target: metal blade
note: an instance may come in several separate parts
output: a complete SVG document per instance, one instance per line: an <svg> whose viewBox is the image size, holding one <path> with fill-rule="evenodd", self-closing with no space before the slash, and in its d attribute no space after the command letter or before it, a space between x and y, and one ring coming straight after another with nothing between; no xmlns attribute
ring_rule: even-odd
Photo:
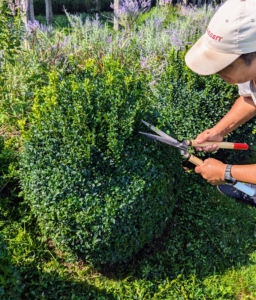
<svg viewBox="0 0 256 300"><path fill-rule="evenodd" d="M167 140L167 138L165 138L151 134L143 132L138 132L141 134L151 139L159 141L172 146L179 148L181 150L186 151L186 146L183 144L175 140L174 141L170 140L169 136Z"/></svg>
<svg viewBox="0 0 256 300"><path fill-rule="evenodd" d="M141 121L153 131L155 132L162 137L170 140L174 142L180 143L178 141L168 135L162 131L158 129L154 126L143 120Z"/></svg>

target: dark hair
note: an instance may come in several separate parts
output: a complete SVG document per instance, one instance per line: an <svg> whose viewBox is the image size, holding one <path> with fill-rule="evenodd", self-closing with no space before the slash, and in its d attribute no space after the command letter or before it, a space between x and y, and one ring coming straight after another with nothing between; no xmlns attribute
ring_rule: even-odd
<svg viewBox="0 0 256 300"><path fill-rule="evenodd" d="M240 58L244 61L247 66L249 66L253 63L252 62L256 57L256 52L252 52L250 53L243 54L238 58Z"/></svg>

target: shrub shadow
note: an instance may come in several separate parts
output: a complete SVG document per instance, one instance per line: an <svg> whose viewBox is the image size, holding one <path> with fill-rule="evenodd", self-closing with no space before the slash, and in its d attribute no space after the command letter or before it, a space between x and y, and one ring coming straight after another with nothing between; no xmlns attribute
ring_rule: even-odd
<svg viewBox="0 0 256 300"><path fill-rule="evenodd" d="M31 299L64 300L68 300L72 299L79 300L93 300L97 299L102 300L116 300L117 298L110 292L106 291L105 287L98 288L90 284L82 279L78 281L77 279L73 278L73 279L66 276L61 276L55 271L49 272L45 272L41 270L38 270L37 266L30 265L25 269L21 272L25 274L24 275L22 280L23 288L20 299Z"/></svg>

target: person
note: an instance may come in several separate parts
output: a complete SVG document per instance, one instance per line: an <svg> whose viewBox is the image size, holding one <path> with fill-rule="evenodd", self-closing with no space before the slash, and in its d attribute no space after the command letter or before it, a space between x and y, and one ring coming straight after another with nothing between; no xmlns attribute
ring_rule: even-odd
<svg viewBox="0 0 256 300"><path fill-rule="evenodd" d="M256 115L256 0L227 0L217 11L211 19L204 35L190 48L185 57L185 61L188 67L193 71L201 75L206 75L217 74L225 81L229 84L238 84L239 97L225 116L213 127L205 130L196 137L196 143L202 143L208 141L213 141L220 142L229 133L252 118ZM256 164L238 165L228 165L216 159L210 158L205 160L203 165L195 167L195 172L199 174L205 179L213 185L217 185L218 190L222 193L230 197L256 207ZM255 195L251 197L234 188L233 185L237 180L245 183L255 189ZM203 147L198 147L197 150L202 151L215 151L219 149L217 145Z"/></svg>

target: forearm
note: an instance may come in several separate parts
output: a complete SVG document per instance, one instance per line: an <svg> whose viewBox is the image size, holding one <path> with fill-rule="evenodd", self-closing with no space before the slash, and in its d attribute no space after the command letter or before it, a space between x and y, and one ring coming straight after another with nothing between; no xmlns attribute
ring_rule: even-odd
<svg viewBox="0 0 256 300"><path fill-rule="evenodd" d="M223 137L235 129L249 120L256 115L256 107L253 101L250 97L246 97L240 96L236 101L230 110L213 128Z"/></svg>
<svg viewBox="0 0 256 300"><path fill-rule="evenodd" d="M231 175L238 181L249 183L256 184L256 164L251 164L253 165L233 165L231 169Z"/></svg>

